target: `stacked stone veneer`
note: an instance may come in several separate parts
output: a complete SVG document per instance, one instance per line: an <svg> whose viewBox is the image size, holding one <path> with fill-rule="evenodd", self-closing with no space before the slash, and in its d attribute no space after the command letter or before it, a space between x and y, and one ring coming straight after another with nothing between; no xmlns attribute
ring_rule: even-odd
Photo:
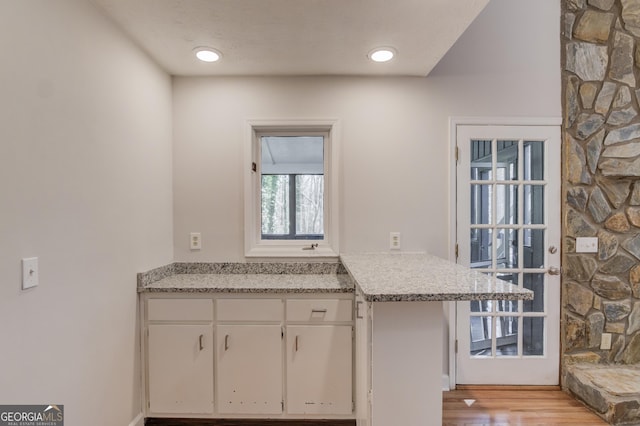
<svg viewBox="0 0 640 426"><path fill-rule="evenodd" d="M563 193L565 197L563 212L563 297L562 326L564 361L569 363L582 361L608 364L635 364L640 362L640 94L640 0L562 0L563 109L564 113L563 138ZM600 238L598 252L594 254L575 253L575 237L596 237ZM603 332L612 333L612 350L599 350Z"/></svg>

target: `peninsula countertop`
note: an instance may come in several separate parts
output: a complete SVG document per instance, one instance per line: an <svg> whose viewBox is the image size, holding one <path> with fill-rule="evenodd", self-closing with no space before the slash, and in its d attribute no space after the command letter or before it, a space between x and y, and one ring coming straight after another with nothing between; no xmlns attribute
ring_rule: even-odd
<svg viewBox="0 0 640 426"><path fill-rule="evenodd" d="M344 254L340 256L342 263L358 286L367 302L416 301L451 301L474 300L533 300L533 292L511 284L507 282L435 256L422 253L376 253Z"/></svg>

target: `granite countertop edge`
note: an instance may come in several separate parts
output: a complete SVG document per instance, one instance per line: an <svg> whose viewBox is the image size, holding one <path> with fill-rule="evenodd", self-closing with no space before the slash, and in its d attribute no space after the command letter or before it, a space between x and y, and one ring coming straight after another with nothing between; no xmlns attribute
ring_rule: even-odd
<svg viewBox="0 0 640 426"><path fill-rule="evenodd" d="M137 292L142 293L301 293L353 293L355 288L353 281L340 263L290 263L267 262L263 263L172 263L137 275Z"/></svg>
<svg viewBox="0 0 640 426"><path fill-rule="evenodd" d="M397 302L432 301L454 301L487 300L532 300L532 297L524 297L520 294L510 293L460 293L454 294L450 293L414 294L368 294L362 293L367 302Z"/></svg>
<svg viewBox="0 0 640 426"><path fill-rule="evenodd" d="M494 278L487 279L485 275L437 257L425 254L390 255L386 254L362 254L355 257L341 258L341 262L321 263L281 263L277 262L247 263L195 263L177 262L137 274L137 289L138 293L228 293L270 293L274 294L297 293L354 293L357 288L367 302L457 301L474 300L533 300L533 292L509 284ZM425 265L435 271L425 272ZM408 271L406 276L402 276L404 271Z"/></svg>

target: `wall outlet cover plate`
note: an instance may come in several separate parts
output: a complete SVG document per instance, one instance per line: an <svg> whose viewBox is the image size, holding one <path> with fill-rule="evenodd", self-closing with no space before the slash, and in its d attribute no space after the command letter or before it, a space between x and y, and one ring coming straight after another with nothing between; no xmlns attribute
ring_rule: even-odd
<svg viewBox="0 0 640 426"><path fill-rule="evenodd" d="M34 257L30 258L22 258L22 289L25 290L36 286L39 284L38 261L38 257Z"/></svg>

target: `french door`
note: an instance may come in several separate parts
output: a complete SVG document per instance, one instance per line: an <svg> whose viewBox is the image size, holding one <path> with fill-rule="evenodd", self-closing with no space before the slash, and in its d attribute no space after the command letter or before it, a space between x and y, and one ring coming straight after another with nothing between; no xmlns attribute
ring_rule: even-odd
<svg viewBox="0 0 640 426"><path fill-rule="evenodd" d="M461 384L503 384L556 385L559 379L560 279L559 271L560 255L561 190L560 167L560 128L556 126L476 126L458 125L457 132L458 163L457 168L457 232L458 255L457 262L533 291L535 295L532 301L474 301L457 303L457 328L456 383Z"/></svg>

